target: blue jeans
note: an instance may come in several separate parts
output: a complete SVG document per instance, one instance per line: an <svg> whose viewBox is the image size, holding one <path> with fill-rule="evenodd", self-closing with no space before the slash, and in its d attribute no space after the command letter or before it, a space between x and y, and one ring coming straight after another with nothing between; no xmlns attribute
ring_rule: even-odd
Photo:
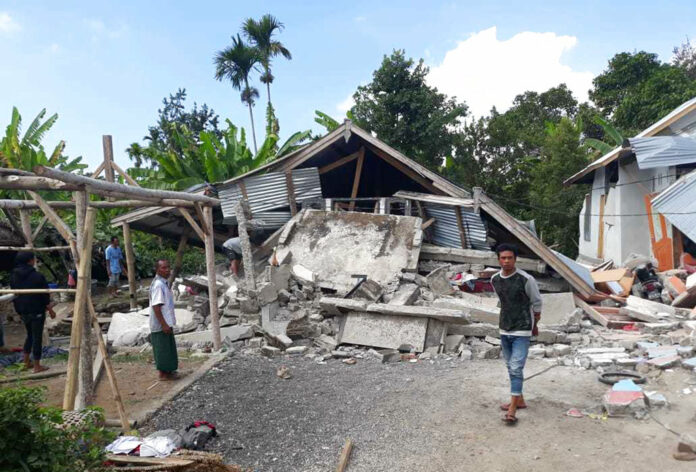
<svg viewBox="0 0 696 472"><path fill-rule="evenodd" d="M523 379L523 372L529 350L531 337L525 336L521 336L501 335L501 345L502 351L507 367L511 385L511 396L518 396L522 395Z"/></svg>

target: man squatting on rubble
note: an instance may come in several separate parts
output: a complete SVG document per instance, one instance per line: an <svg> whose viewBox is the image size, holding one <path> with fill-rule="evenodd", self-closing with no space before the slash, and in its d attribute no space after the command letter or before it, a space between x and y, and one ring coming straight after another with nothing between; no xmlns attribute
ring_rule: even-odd
<svg viewBox="0 0 696 472"><path fill-rule="evenodd" d="M491 278L491 283L500 301L500 317L499 322L501 345L509 376L511 387L511 399L509 403L501 405L501 409L506 411L503 421L509 425L517 423L516 410L527 408L522 392L525 365L532 336L538 332L537 325L541 317L542 301L538 286L533 277L524 271L515 267L518 251L514 245L508 244L499 244L496 249L501 270Z"/></svg>
<svg viewBox="0 0 696 472"><path fill-rule="evenodd" d="M41 365L40 361L42 356L42 340L46 311L50 314L51 318L55 318L56 314L53 310L49 293L40 293L38 294L25 294L17 295L13 301L15 310L20 316L25 326L27 336L23 347L24 363L26 370L32 367L36 374L49 368ZM10 287L14 289L48 289L48 285L44 276L35 269L35 255L30 252L21 252L16 256L15 265L10 277ZM33 358L33 365L30 359L31 354Z"/></svg>
<svg viewBox="0 0 696 472"><path fill-rule="evenodd" d="M239 275L239 270L240 262L242 262L242 250L240 240L238 236L227 239L223 244L223 248L230 262L230 270L237 278ZM252 248L261 244L263 241L264 233L259 229L254 229L249 232L249 238Z"/></svg>
<svg viewBox="0 0 696 472"><path fill-rule="evenodd" d="M156 264L156 276L151 283L149 296L150 306L150 320L151 342L156 368L159 372L159 380L174 380L178 378L176 372L178 368L178 357L175 338L173 330L176 323L174 297L168 282L168 278L170 274L170 263L166 260L158 260Z"/></svg>

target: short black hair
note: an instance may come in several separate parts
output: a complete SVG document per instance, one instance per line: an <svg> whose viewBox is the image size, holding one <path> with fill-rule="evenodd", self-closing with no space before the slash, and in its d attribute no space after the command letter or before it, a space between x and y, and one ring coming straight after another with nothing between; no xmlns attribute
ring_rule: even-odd
<svg viewBox="0 0 696 472"><path fill-rule="evenodd" d="M21 252L16 255L15 260L15 264L18 265L23 264L27 264L31 261L35 259L35 255L31 252Z"/></svg>
<svg viewBox="0 0 696 472"><path fill-rule="evenodd" d="M116 239L118 239L118 236L115 236L115 235L111 237L110 241L112 242Z"/></svg>
<svg viewBox="0 0 696 472"><path fill-rule="evenodd" d="M516 259L518 256L518 249L516 245L508 243L503 243L498 245L497 244L495 251L497 256L499 257L501 252L508 251L513 252L513 253Z"/></svg>

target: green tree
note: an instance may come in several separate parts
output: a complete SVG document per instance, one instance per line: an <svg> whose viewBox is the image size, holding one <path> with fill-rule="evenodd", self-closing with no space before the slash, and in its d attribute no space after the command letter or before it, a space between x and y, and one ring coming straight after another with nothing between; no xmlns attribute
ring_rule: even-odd
<svg viewBox="0 0 696 472"><path fill-rule="evenodd" d="M660 62L655 54L642 51L635 53L618 53L610 60L607 69L593 79L593 87L589 92L590 99L597 105L605 117L609 117L624 135L632 135L645 128L696 94L696 81L690 78L685 68Z"/></svg>
<svg viewBox="0 0 696 472"><path fill-rule="evenodd" d="M290 52L279 40L275 39L276 34L284 29L284 25L273 16L269 14L265 14L259 21L249 17L241 27L246 38L259 52L259 59L264 71L259 79L266 85L268 102L267 107L267 129L266 134L278 134L279 128L272 103L271 99L270 84L274 81L274 77L271 71L271 63L272 59L278 56L282 56L289 60L293 58Z"/></svg>
<svg viewBox="0 0 696 472"><path fill-rule="evenodd" d="M603 131L603 135L607 141L600 140L595 138L585 137L582 141L583 144L596 152L596 157L609 153L614 149L623 145L624 138L618 130L608 121L597 115L594 119L595 123L601 127Z"/></svg>
<svg viewBox="0 0 696 472"><path fill-rule="evenodd" d="M249 81L251 73L257 71L257 65L261 60L259 51L254 47L247 45L239 35L232 37L232 45L216 53L214 59L216 68L215 77L218 81L229 80L234 88L241 91L241 101L247 105L249 109L250 119L255 153L259 153L258 152L253 114L253 108L255 101L259 96L258 89L249 85Z"/></svg>
<svg viewBox="0 0 696 472"><path fill-rule="evenodd" d="M389 56L384 56L381 66L374 72L372 80L369 84L359 87L353 96L355 103L351 111L357 125L376 134L379 138L413 159L434 170L441 166L445 157L451 155L456 135L462 128L462 119L468 114L466 105L446 96L427 84L426 80L429 70L420 59L417 64L411 59L405 57L404 51L396 50Z"/></svg>
<svg viewBox="0 0 696 472"><path fill-rule="evenodd" d="M696 79L696 49L690 42L689 38L687 37L685 42L673 49L673 53L672 64L683 69L689 78L693 80Z"/></svg>
<svg viewBox="0 0 696 472"><path fill-rule="evenodd" d="M187 96L186 89L179 88L175 93L170 95L162 100L163 107L158 110L158 120L156 125L148 127L148 134L143 138L147 143L147 147L156 147L163 150L176 144L173 137L177 125L184 125L194 136L198 136L201 131L211 132L220 138L221 133L218 128L219 118L213 109L204 104L200 107L194 102L192 109L187 109L185 103ZM144 152L145 147L138 143L133 143L125 150L136 167L142 167L144 164L151 167L157 164L151 161Z"/></svg>

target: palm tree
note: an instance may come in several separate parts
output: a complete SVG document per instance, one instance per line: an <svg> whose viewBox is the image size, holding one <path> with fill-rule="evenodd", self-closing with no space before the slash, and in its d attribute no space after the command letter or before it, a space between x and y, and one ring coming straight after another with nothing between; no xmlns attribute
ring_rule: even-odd
<svg viewBox="0 0 696 472"><path fill-rule="evenodd" d="M260 77L261 82L267 85L268 105L272 107L271 102L270 85L273 81L274 77L271 72L270 65L272 58L281 55L288 59L292 59L290 51L280 42L274 39L275 33L281 31L284 27L283 23L279 22L274 16L267 14L257 21L249 17L244 23L242 27L243 32L249 42L259 50L260 60L265 72Z"/></svg>
<svg viewBox="0 0 696 472"><path fill-rule="evenodd" d="M247 104L250 115L252 134L255 152L258 152L256 141L255 128L252 108L256 99L259 97L258 89L249 85L249 79L250 75L253 71L257 71L257 65L260 61L260 56L258 50L245 44L239 35L232 37L232 45L216 53L214 60L216 67L215 78L220 81L226 79L230 81L235 89L241 91L241 101Z"/></svg>

